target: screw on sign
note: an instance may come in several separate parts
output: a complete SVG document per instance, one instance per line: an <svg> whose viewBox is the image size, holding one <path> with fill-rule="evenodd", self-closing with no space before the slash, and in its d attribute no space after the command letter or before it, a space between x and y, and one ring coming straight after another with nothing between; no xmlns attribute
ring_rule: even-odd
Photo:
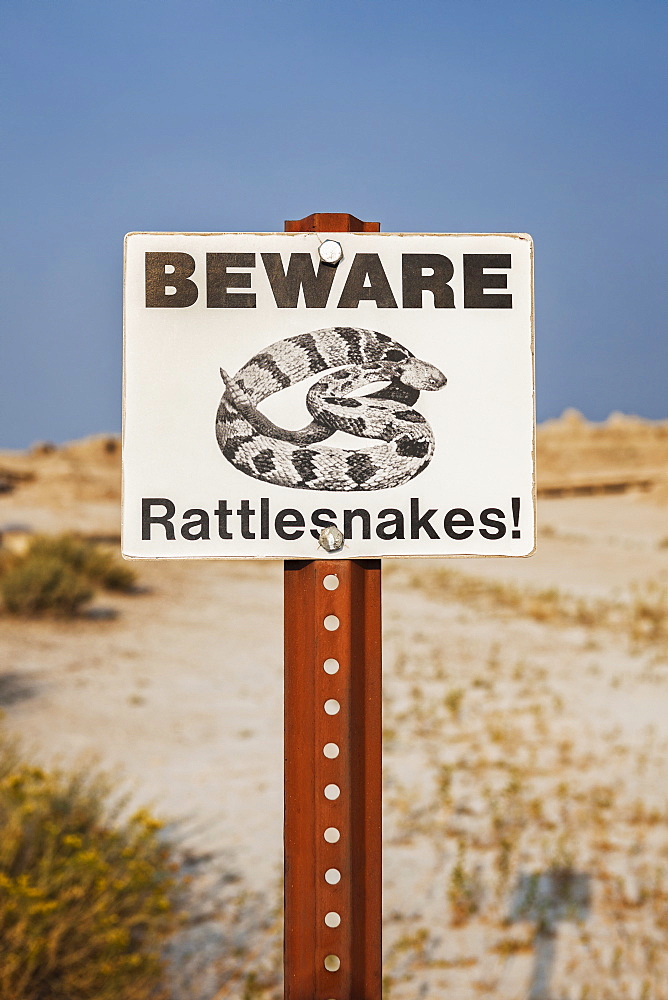
<svg viewBox="0 0 668 1000"><path fill-rule="evenodd" d="M284 641L285 645L285 907L284 964L286 1000L380 1000L382 976L381 935L382 918L381 663L381 560L346 560L285 561ZM319 214L285 224L286 231L379 231L379 224L362 222L351 216ZM333 525L321 531L318 543L328 552L340 551L345 539ZM340 244L328 239L320 245L320 257L334 265L343 257Z"/></svg>

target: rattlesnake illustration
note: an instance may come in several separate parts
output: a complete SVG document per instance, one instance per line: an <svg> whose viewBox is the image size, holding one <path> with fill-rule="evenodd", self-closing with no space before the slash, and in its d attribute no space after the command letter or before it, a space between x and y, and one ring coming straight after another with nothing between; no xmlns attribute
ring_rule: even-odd
<svg viewBox="0 0 668 1000"><path fill-rule="evenodd" d="M409 350L383 333L352 327L331 327L279 340L252 358L232 377L220 369L226 388L217 412L216 435L221 452L237 469L259 480L292 488L333 491L378 490L397 486L412 479L428 465L434 452L434 433L424 417L412 408L422 390L438 390L446 384L446 378L436 367L414 357ZM305 403L314 420L301 430L292 431L279 427L262 414L257 406L267 397L317 373L334 369L309 388ZM378 439L381 443L354 451L320 444L339 430L364 438ZM366 385L388 380L389 386L366 396L348 395Z"/></svg>

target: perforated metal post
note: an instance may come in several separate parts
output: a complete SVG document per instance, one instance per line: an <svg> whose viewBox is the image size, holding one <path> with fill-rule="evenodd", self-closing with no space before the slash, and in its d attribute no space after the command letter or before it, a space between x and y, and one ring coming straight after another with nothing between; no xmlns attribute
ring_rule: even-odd
<svg viewBox="0 0 668 1000"><path fill-rule="evenodd" d="M285 566L285 809L284 832L285 870L285 931L284 946L285 1000L381 1000L381 560L336 560L286 561ZM380 231L379 223L363 223L349 215L317 214L285 225L286 231Z"/></svg>

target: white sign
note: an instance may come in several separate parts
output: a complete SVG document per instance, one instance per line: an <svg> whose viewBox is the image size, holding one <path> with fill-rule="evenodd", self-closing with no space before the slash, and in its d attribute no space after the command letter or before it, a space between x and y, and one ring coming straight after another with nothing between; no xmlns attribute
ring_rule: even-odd
<svg viewBox="0 0 668 1000"><path fill-rule="evenodd" d="M428 556L527 556L535 549L532 243L527 235L291 233L162 234L134 233L126 237L123 469L123 553L130 558L280 558Z"/></svg>

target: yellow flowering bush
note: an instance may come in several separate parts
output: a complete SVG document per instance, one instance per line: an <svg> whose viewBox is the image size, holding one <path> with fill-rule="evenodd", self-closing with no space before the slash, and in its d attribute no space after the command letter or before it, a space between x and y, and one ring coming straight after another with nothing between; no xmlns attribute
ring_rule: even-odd
<svg viewBox="0 0 668 1000"><path fill-rule="evenodd" d="M164 996L161 945L177 924L175 868L159 835L160 824L144 810L123 821L108 806L109 788L101 778L44 771L24 765L10 749L0 746L0 1000L155 1000Z"/></svg>

